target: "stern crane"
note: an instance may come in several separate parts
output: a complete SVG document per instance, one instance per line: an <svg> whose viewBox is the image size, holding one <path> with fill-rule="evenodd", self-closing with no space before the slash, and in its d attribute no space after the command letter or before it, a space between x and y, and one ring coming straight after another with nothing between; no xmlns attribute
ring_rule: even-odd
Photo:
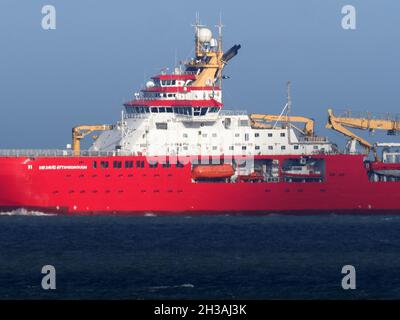
<svg viewBox="0 0 400 320"><path fill-rule="evenodd" d="M344 117L336 117L333 112L333 111L330 107L328 110L328 121L326 125L326 128L335 130L350 138L353 141L357 141L364 149L366 155L372 150L375 160L379 161L377 154L376 147L364 139L355 134L347 128L353 128L357 129L373 131L378 130L387 130L388 134L393 134L398 131L400 131L400 121L395 120L391 119L375 119L368 115L367 117L352 117L348 116Z"/></svg>

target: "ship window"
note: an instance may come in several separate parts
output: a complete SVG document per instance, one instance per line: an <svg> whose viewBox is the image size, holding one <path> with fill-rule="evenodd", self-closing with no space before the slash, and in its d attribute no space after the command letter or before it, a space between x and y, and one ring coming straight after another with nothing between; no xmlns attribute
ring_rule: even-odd
<svg viewBox="0 0 400 320"><path fill-rule="evenodd" d="M149 107L144 107L145 113L149 113L150 112Z"/></svg>
<svg viewBox="0 0 400 320"><path fill-rule="evenodd" d="M255 137L259 137L259 133L255 133Z"/></svg>
<svg viewBox="0 0 400 320"><path fill-rule="evenodd" d="M219 108L217 107L211 107L209 110L209 112L213 113L218 112Z"/></svg>
<svg viewBox="0 0 400 320"><path fill-rule="evenodd" d="M161 123L156 123L156 128L162 130L167 130L168 128L168 127L167 123L163 122Z"/></svg>
<svg viewBox="0 0 400 320"><path fill-rule="evenodd" d="M216 135L218 134L214 133L212 134L213 138L216 138L218 136Z"/></svg>
<svg viewBox="0 0 400 320"><path fill-rule="evenodd" d="M316 145L312 147L314 148L312 149L318 149L318 146Z"/></svg>
<svg viewBox="0 0 400 320"><path fill-rule="evenodd" d="M125 161L125 168L133 168L133 161Z"/></svg>
<svg viewBox="0 0 400 320"><path fill-rule="evenodd" d="M109 165L108 161L101 161L100 163L100 167L103 168L108 168L109 166Z"/></svg>
<svg viewBox="0 0 400 320"><path fill-rule="evenodd" d="M268 133L268 137L272 137L274 135L272 133Z"/></svg>
<svg viewBox="0 0 400 320"><path fill-rule="evenodd" d="M205 108L201 108L201 114L202 116L206 115L208 109L206 106Z"/></svg>
<svg viewBox="0 0 400 320"><path fill-rule="evenodd" d="M96 169L97 167L97 161L93 161L93 168Z"/></svg>
<svg viewBox="0 0 400 320"><path fill-rule="evenodd" d="M173 109L171 108L166 108L166 112L168 113L172 113L173 111Z"/></svg>
<svg viewBox="0 0 400 320"><path fill-rule="evenodd" d="M158 163L156 162L150 161L149 164L149 168L157 168L158 167Z"/></svg>
<svg viewBox="0 0 400 320"><path fill-rule="evenodd" d="M188 136L187 132L186 134L185 132L183 135L183 138L187 138Z"/></svg>
<svg viewBox="0 0 400 320"><path fill-rule="evenodd" d="M160 107L159 109L159 113L165 113L165 107Z"/></svg>
<svg viewBox="0 0 400 320"><path fill-rule="evenodd" d="M229 150L234 150L234 146L229 146Z"/></svg>
<svg viewBox="0 0 400 320"><path fill-rule="evenodd" d="M184 151L185 150L188 150L188 146L183 146Z"/></svg>
<svg viewBox="0 0 400 320"><path fill-rule="evenodd" d="M281 146L281 150L285 150L286 148L286 146Z"/></svg>
<svg viewBox="0 0 400 320"><path fill-rule="evenodd" d="M294 145L294 149L297 150L299 149L299 146L298 145Z"/></svg>
<svg viewBox="0 0 400 320"><path fill-rule="evenodd" d="M195 116L199 116L201 113L200 114L201 110L200 109L202 108L199 107L194 107L193 110L193 115Z"/></svg>
<svg viewBox="0 0 400 320"><path fill-rule="evenodd" d="M246 150L248 148L246 146L242 146L242 150Z"/></svg>
<svg viewBox="0 0 400 320"><path fill-rule="evenodd" d="M283 132L281 132L280 135L281 137L285 137L285 133Z"/></svg>
<svg viewBox="0 0 400 320"><path fill-rule="evenodd" d="M255 150L259 150L260 148L260 146L255 146Z"/></svg>
<svg viewBox="0 0 400 320"><path fill-rule="evenodd" d="M171 165L168 160L164 163L162 163L162 167L165 168L170 168L171 166Z"/></svg>
<svg viewBox="0 0 400 320"><path fill-rule="evenodd" d="M120 161L114 161L113 164L113 168L118 168L116 169L122 168L122 162Z"/></svg>
<svg viewBox="0 0 400 320"><path fill-rule="evenodd" d="M273 146L268 146L269 151L270 150L273 150Z"/></svg>
<svg viewBox="0 0 400 320"><path fill-rule="evenodd" d="M217 150L217 146L213 146L212 148L213 150Z"/></svg>
<svg viewBox="0 0 400 320"><path fill-rule="evenodd" d="M151 112L156 113L158 113L158 108L154 107L152 107L151 110Z"/></svg>
<svg viewBox="0 0 400 320"><path fill-rule="evenodd" d="M203 136L201 137L206 138L207 136L207 134L205 133L201 135Z"/></svg>
<svg viewBox="0 0 400 320"><path fill-rule="evenodd" d="M248 120L239 120L239 126L242 126L247 127L249 125Z"/></svg>
<svg viewBox="0 0 400 320"><path fill-rule="evenodd" d="M139 168L144 168L144 161L137 160L136 163L136 167Z"/></svg>
<svg viewBox="0 0 400 320"><path fill-rule="evenodd" d="M239 137L241 135L239 133L235 133L235 137Z"/></svg>
<svg viewBox="0 0 400 320"><path fill-rule="evenodd" d="M182 163L178 161L176 164L176 168L183 168L184 167L184 163L183 165Z"/></svg>
<svg viewBox="0 0 400 320"><path fill-rule="evenodd" d="M247 133L245 133L245 141L248 141L249 139L249 134Z"/></svg>

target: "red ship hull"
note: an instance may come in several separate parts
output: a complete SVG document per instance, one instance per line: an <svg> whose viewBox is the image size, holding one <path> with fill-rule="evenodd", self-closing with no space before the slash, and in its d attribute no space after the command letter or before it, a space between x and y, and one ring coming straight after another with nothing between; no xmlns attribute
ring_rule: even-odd
<svg viewBox="0 0 400 320"><path fill-rule="evenodd" d="M192 180L191 165L187 164L181 168L174 165L170 167L159 166L155 168L148 165L144 157L123 156L111 157L0 157L0 207L2 211L23 208L55 213L73 215L141 215L154 213L159 215L224 214L304 213L308 214L339 213L400 213L400 181L371 182L364 164L362 155L316 155L325 161L325 179L321 182L259 182L255 183L243 182L230 183L218 182L196 182ZM145 167L124 168L93 168L93 161L118 161L145 161ZM301 157L285 155L286 156L264 156L259 158L277 159L281 161L287 158Z"/></svg>

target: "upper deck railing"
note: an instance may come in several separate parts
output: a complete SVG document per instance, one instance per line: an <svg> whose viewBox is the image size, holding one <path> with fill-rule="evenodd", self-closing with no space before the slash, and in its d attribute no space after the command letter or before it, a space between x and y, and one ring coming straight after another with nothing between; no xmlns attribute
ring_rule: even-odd
<svg viewBox="0 0 400 320"><path fill-rule="evenodd" d="M75 156L82 157L98 157L102 156L106 157L113 156L119 156L123 155L130 156L136 155L136 153L129 152L115 151L97 151L81 150L79 155L75 155L73 150L49 149L0 149L0 157L77 157Z"/></svg>

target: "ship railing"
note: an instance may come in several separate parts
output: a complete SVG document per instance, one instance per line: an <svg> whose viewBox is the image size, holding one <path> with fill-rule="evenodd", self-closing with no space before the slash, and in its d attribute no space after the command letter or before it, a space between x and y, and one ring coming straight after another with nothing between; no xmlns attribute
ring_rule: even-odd
<svg viewBox="0 0 400 320"><path fill-rule="evenodd" d="M209 113L205 115L194 116L194 115L183 114L175 113L175 118L179 121L201 122L208 121L214 121L218 119L218 113Z"/></svg>
<svg viewBox="0 0 400 320"><path fill-rule="evenodd" d="M364 111L359 111L347 109L340 109L335 111L335 116L338 117L362 118L366 119L381 120L400 121L400 114L396 113L380 113Z"/></svg>
<svg viewBox="0 0 400 320"><path fill-rule="evenodd" d="M124 113L124 119L144 119L149 117L150 113Z"/></svg>
<svg viewBox="0 0 400 320"><path fill-rule="evenodd" d="M98 157L105 156L103 157L116 156L132 156L137 154L131 152L115 151L101 151L81 150L77 156L74 151L69 149L65 150L57 149L0 149L0 157Z"/></svg>
<svg viewBox="0 0 400 320"><path fill-rule="evenodd" d="M221 110L220 114L226 116L226 115L230 116L237 115L246 115L248 114L246 110L235 110L223 109L225 110Z"/></svg>
<svg viewBox="0 0 400 320"><path fill-rule="evenodd" d="M300 143L314 143L316 142L325 143L329 142L328 138L324 136L301 136L303 137L299 137L298 139Z"/></svg>

